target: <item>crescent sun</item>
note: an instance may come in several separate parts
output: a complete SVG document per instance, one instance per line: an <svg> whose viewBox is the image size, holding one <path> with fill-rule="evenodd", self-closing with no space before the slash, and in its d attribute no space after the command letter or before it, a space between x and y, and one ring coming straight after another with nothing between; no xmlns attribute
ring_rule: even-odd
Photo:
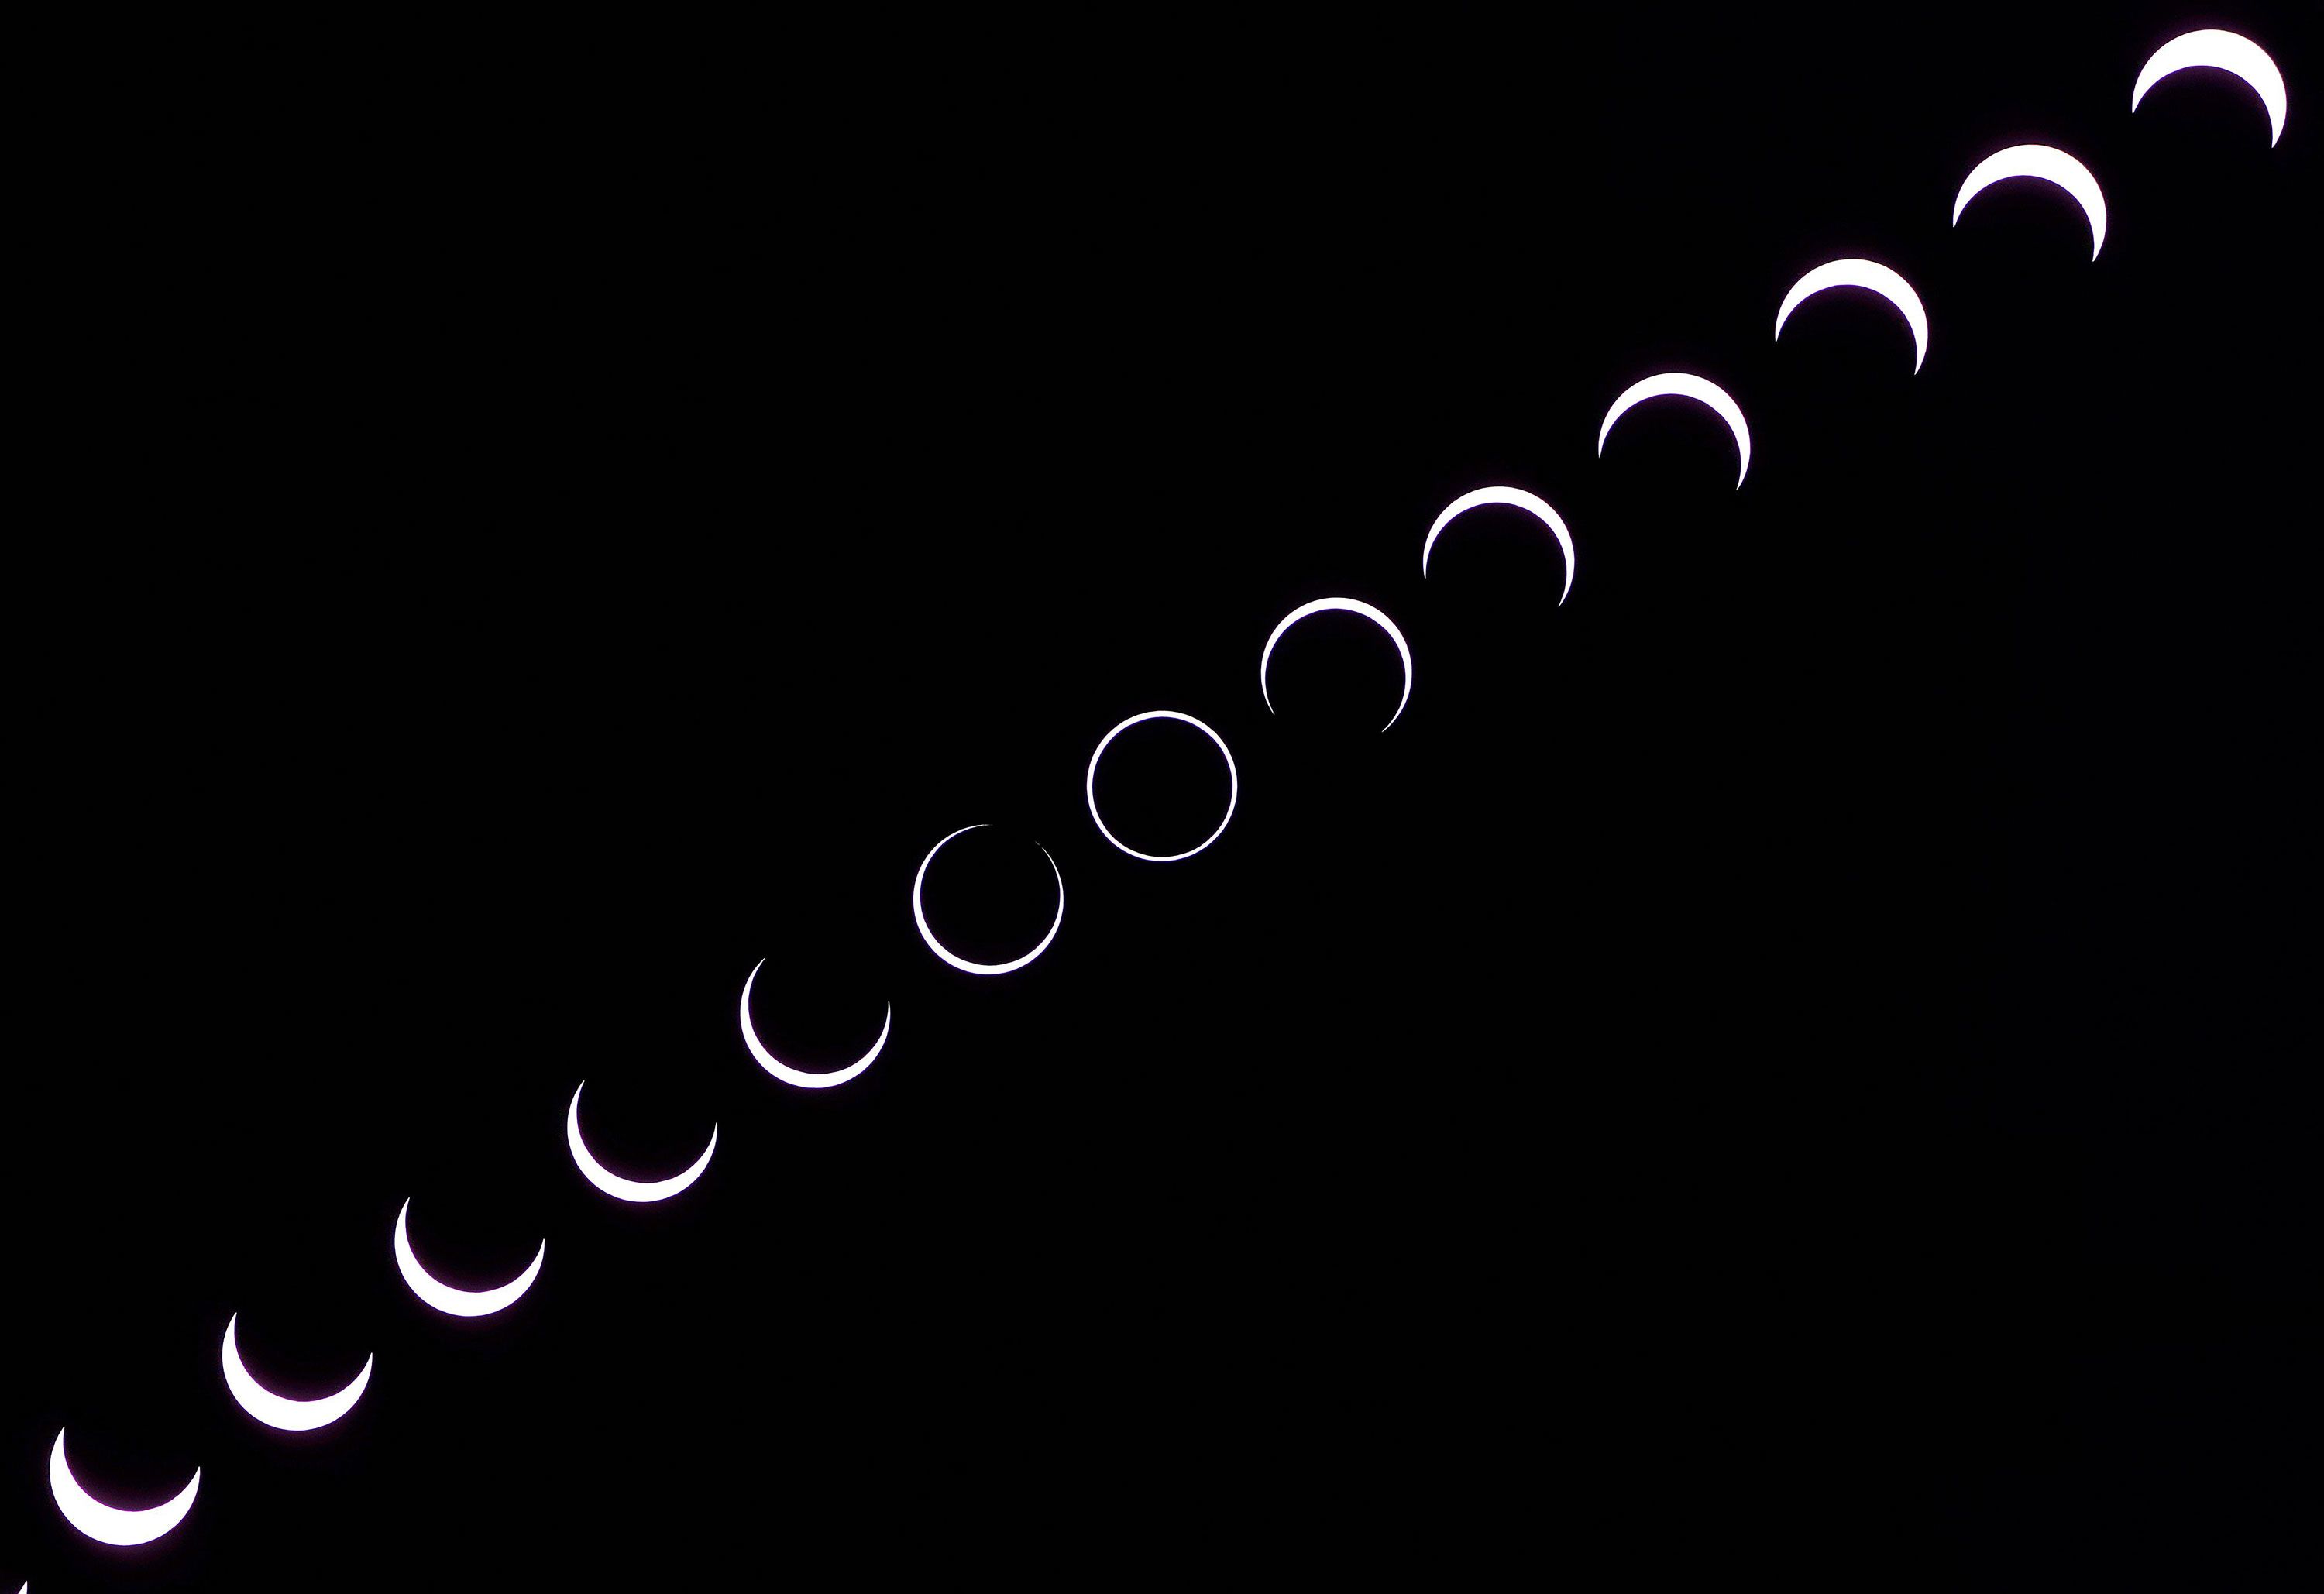
<svg viewBox="0 0 2324 1594"><path fill-rule="evenodd" d="M1177 861L1194 856L1213 844L1223 833L1231 819L1239 792L1239 778L1231 753L1216 732L1195 717L1174 711L1159 710L1134 714L1109 731L1093 751L1085 779L1085 793L1093 822L1110 843L1133 858L1157 862ZM1106 825L1099 814L1094 795L1094 777L1103 751L1121 732L1139 723L1160 719L1188 723L1203 733L1219 748L1226 762L1230 781L1230 793L1225 813L1216 829L1198 845L1182 853L1165 855L1144 854L1122 843Z"/></svg>
<svg viewBox="0 0 2324 1594"><path fill-rule="evenodd" d="M2097 260L2106 235L2107 213L2103 193L2090 170L2077 158L2047 145L2024 144L2003 149L1979 161L1969 172L1957 197L1951 218L1956 226L1969 201L1995 182L2019 177L2034 177L2051 182L2075 198L2087 216L2092 233L2091 260Z"/></svg>
<svg viewBox="0 0 2324 1594"><path fill-rule="evenodd" d="M1849 287L1865 289L1888 300L1904 317L1915 345L1914 373L1918 373L1925 358L1929 338L1929 321L1919 296L1904 278L1891 268L1868 260L1843 259L1821 264L1804 274L1787 292L1779 309L1774 335L1778 341L1788 316L1809 297L1832 288Z"/></svg>
<svg viewBox="0 0 2324 1594"><path fill-rule="evenodd" d="M927 922L922 903L923 883L927 869L942 847L961 834L987 825L981 824L964 827L941 839L923 860L915 875L911 895L912 912L918 932L926 944L945 963L964 972L982 975L1001 975L1019 970L1037 959L1054 940L1062 924L1065 903L1062 875L1046 847L1040 848L1057 881L1057 908L1052 926L1038 944L1022 956L1001 963L983 964L961 958L941 944Z"/></svg>
<svg viewBox="0 0 2324 1594"><path fill-rule="evenodd" d="M1385 613L1369 604L1349 598L1323 598L1296 607L1277 624L1263 646L1260 670L1262 696L1271 715L1274 712L1268 693L1268 672L1274 647L1292 625L1313 614L1324 612L1351 612L1375 622L1388 635L1399 654L1404 672L1402 696L1382 733L1392 727L1407 704L1413 686L1414 668L1410 650L1403 634Z"/></svg>
<svg viewBox="0 0 2324 1594"><path fill-rule="evenodd" d="M1570 532L1556 511L1540 497L1519 488L1489 485L1456 497L1439 515L1424 540L1423 563L1424 578L1427 576L1429 557L1438 538L1452 521L1471 509L1487 505L1502 505L1522 509L1540 520L1558 544L1565 563L1565 582L1558 603L1562 605L1571 591L1576 570L1575 549Z"/></svg>
<svg viewBox="0 0 2324 1594"><path fill-rule="evenodd" d="M579 1124L577 1109L585 1083L577 1087L569 1103L566 1129L568 1149L579 1171L589 1183L606 1194L626 1202L642 1203L660 1202L678 1195L696 1183L709 1166L717 1143L717 1127L714 1124L708 1145L690 1167L671 1178L652 1182L634 1181L614 1174L599 1162L586 1144Z"/></svg>
<svg viewBox="0 0 2324 1594"><path fill-rule="evenodd" d="M408 1214L410 1202L409 1197L398 1213L393 1234L393 1249L398 1268L408 1285L423 1303L447 1314L464 1317L478 1317L501 1312L524 1295L537 1278L545 1259L545 1238L529 1266L508 1284L486 1291L469 1291L445 1285L429 1275L417 1259L408 1238Z"/></svg>
<svg viewBox="0 0 2324 1594"><path fill-rule="evenodd" d="M1636 405L1658 397L1675 396L1691 399L1711 409L1726 422L1738 447L1739 464L1737 487L1741 485L1750 464L1751 445L1748 426L1738 405L1723 389L1702 377L1683 373L1665 373L1650 376L1630 386L1616 400L1604 419L1598 439L1598 454L1601 456L1613 424Z"/></svg>
<svg viewBox="0 0 2324 1594"><path fill-rule="evenodd" d="M72 1476L66 1456L64 1430L60 1429L51 1451L49 1471L51 1493L61 1514L77 1531L97 1542L125 1547L149 1543L171 1531L185 1518L195 1502L202 1475L199 1467L179 1495L162 1506L143 1510L125 1510L106 1505L90 1497Z"/></svg>
<svg viewBox="0 0 2324 1594"><path fill-rule="evenodd" d="M364 1392L373 1371L374 1359L368 1356L361 1370L351 1383L334 1395L313 1400L298 1400L281 1396L265 1388L249 1373L240 1358L236 1338L237 1313L230 1316L222 1341L221 1360L226 1382L235 1402L252 1416L272 1427L286 1432L308 1432L337 1421L354 1407Z"/></svg>
<svg viewBox="0 0 2324 1594"><path fill-rule="evenodd" d="M2145 95L2165 77L2190 68L2212 68L2230 73L2245 81L2260 97L2271 124L2271 148L2280 140L2288 115L2288 92L2280 70L2268 53L2250 39L2226 30L2208 29L2187 32L2163 45L2144 64L2135 83L2131 108L2135 114Z"/></svg>
<svg viewBox="0 0 2324 1594"><path fill-rule="evenodd" d="M839 1070L819 1073L802 1071L782 1062L763 1046L755 1033L751 1016L751 994L757 972L765 965L762 958L747 978L740 1003L740 1026L747 1048L764 1069L779 1080L801 1088L826 1088L846 1083L868 1069L879 1055L888 1037L892 1020L892 1004L889 1005L881 1034L862 1058Z"/></svg>

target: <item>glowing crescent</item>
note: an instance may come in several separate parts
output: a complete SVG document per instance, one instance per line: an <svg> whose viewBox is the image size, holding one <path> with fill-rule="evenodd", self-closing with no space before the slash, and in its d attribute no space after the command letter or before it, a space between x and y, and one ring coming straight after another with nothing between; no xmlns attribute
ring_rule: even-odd
<svg viewBox="0 0 2324 1594"><path fill-rule="evenodd" d="M1910 283L1893 269L1868 260L1847 259L1830 262L1807 272L1789 290L1779 309L1775 333L1777 341L1788 316L1811 295L1836 287L1864 288L1887 299L1903 314L1915 343L1914 373L1919 372L1925 357L1929 337L1928 319L1923 303Z"/></svg>
<svg viewBox="0 0 2324 1594"><path fill-rule="evenodd" d="M2288 96L2284 81L2273 60L2252 40L2228 31L2212 29L2191 32L2168 41L2147 60L2135 84L2132 103L2134 114L2148 91L2163 78L2188 68L2205 67L2224 70L2244 80L2260 97L2272 124L2271 148L2279 141L2288 115Z"/></svg>
<svg viewBox="0 0 2324 1594"><path fill-rule="evenodd" d="M530 1265L519 1276L506 1285L486 1291L466 1291L443 1284L428 1274L416 1257L408 1239L408 1212L410 1202L408 1197L396 1220L393 1239L395 1259L405 1282L423 1303L447 1314L475 1318L502 1311L526 1293L539 1275L545 1258L545 1239Z"/></svg>
<svg viewBox="0 0 2324 1594"><path fill-rule="evenodd" d="M892 1022L892 1004L889 1005L881 1034L867 1053L856 1062L840 1070L822 1073L803 1072L782 1062L765 1048L757 1037L751 1018L751 994L757 972L765 965L762 958L747 977L740 1005L740 1027L748 1049L764 1069L780 1081L802 1088L825 1088L846 1083L869 1068L882 1050Z"/></svg>
<svg viewBox="0 0 2324 1594"><path fill-rule="evenodd" d="M70 1472L66 1457L64 1430L60 1429L50 1458L50 1482L52 1495L64 1518L81 1534L98 1542L119 1546L134 1546L152 1542L174 1529L189 1512L198 1493L201 1474L198 1467L186 1488L171 1501L147 1510L125 1510L104 1505L83 1490Z"/></svg>
<svg viewBox="0 0 2324 1594"><path fill-rule="evenodd" d="M1541 521L1554 537L1564 556L1565 581L1559 602L1561 605L1570 594L1576 567L1574 545L1562 517L1545 501L1523 489L1496 486L1478 489L1458 497L1441 512L1425 539L1423 559L1424 578L1427 576L1428 561L1435 540L1452 521L1471 508L1488 505L1503 505L1525 510Z"/></svg>
<svg viewBox="0 0 2324 1594"><path fill-rule="evenodd" d="M1413 685L1414 668L1410 650L1404 636L1388 617L1374 606L1352 598L1324 598L1298 606L1283 619L1271 633L1263 649L1260 668L1262 696L1270 713L1274 714L1268 688L1268 669L1274 647L1288 629L1297 622L1314 613L1330 611L1348 612L1370 619L1386 631L1401 657L1404 673L1403 690L1397 709L1382 730L1390 729L1408 702Z"/></svg>
<svg viewBox="0 0 2324 1594"><path fill-rule="evenodd" d="M1104 735L1093 755L1085 781L1085 791L1093 821L1106 839L1127 854L1143 861L1160 862L1182 861L1201 852L1218 839L1231 821L1239 792L1239 779L1231 754L1222 738L1210 726L1189 715L1173 711L1149 711L1128 718ZM1167 719L1190 724L1201 731L1217 745L1225 759L1230 778L1230 797L1221 824L1204 841L1187 852L1170 855L1144 854L1126 845L1107 828L1098 812L1094 796L1094 776L1103 751L1114 738L1131 725L1155 719Z"/></svg>
<svg viewBox="0 0 2324 1594"><path fill-rule="evenodd" d="M998 964L980 964L961 958L941 945L927 923L922 906L922 886L927 867L943 845L961 834L987 825L973 825L950 834L931 849L916 873L912 889L912 910L920 935L932 951L949 965L971 974L999 975L1019 970L1037 959L1053 942L1061 926L1065 904L1061 873L1046 848L1041 848L1056 878L1058 897L1056 915L1048 932L1031 951L1016 959Z"/></svg>
<svg viewBox="0 0 2324 1594"><path fill-rule="evenodd" d="M2008 147L1987 157L1972 169L1957 196L1951 220L1956 226L1968 203L1980 191L1998 181L2017 177L2036 177L2060 187L2076 199L2085 212L2092 232L2092 260L2098 258L2107 229L2107 207L2098 184L2087 167L2072 156L2047 145L2025 144Z"/></svg>
<svg viewBox="0 0 2324 1594"><path fill-rule="evenodd" d="M1597 448L1600 457L1612 426L1627 410L1646 401L1663 396L1677 396L1692 399L1713 410L1727 423L1738 444L1740 465L1737 484L1739 489L1749 465L1751 449L1748 428L1740 408L1723 389L1698 376L1675 372L1653 375L1632 385L1617 399L1602 422Z"/></svg>
<svg viewBox="0 0 2324 1594"><path fill-rule="evenodd" d="M337 1394L316 1400L296 1400L279 1396L263 1387L247 1370L240 1358L235 1332L238 1313L230 1316L223 1340L221 1358L226 1382L234 1398L244 1410L261 1422L284 1432L308 1432L337 1421L355 1406L366 1388L374 1359L369 1356L355 1380Z"/></svg>
<svg viewBox="0 0 2324 1594"><path fill-rule="evenodd" d="M595 1157L584 1141L578 1120L578 1105L583 1086L578 1084L567 1109L567 1135L569 1150L583 1177L602 1192L617 1199L640 1203L660 1202L677 1195L693 1184L707 1168L716 1147L717 1129L715 1123L707 1147L689 1168L672 1178L653 1182L632 1181L612 1173Z"/></svg>

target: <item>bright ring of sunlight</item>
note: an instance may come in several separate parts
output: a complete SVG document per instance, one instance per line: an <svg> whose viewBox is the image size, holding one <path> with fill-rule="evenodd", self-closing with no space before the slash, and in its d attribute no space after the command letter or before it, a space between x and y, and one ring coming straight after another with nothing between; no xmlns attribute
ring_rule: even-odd
<svg viewBox="0 0 2324 1594"><path fill-rule="evenodd" d="M690 1187L708 1167L717 1144L717 1129L715 1123L708 1145L693 1165L680 1175L657 1182L639 1182L617 1175L604 1166L586 1145L578 1121L578 1105L584 1085L578 1085L568 1105L567 1137L569 1151L582 1175L601 1192L624 1202L645 1203L668 1200Z"/></svg>
<svg viewBox="0 0 2324 1594"><path fill-rule="evenodd" d="M374 1359L369 1356L355 1380L336 1394L314 1400L295 1400L277 1395L260 1385L245 1368L239 1354L235 1331L238 1315L230 1315L222 1343L221 1359L226 1382L235 1402L248 1414L267 1425L286 1432L309 1432L337 1421L354 1407L366 1389Z"/></svg>
<svg viewBox="0 0 2324 1594"><path fill-rule="evenodd" d="M417 1258L408 1239L408 1214L410 1202L409 1197L399 1212L393 1233L393 1249L398 1268L410 1288L423 1303L449 1315L476 1317L494 1313L512 1304L529 1289L540 1273L545 1258L545 1238L530 1264L517 1278L503 1285L487 1291L466 1291L445 1285L427 1273Z"/></svg>
<svg viewBox="0 0 2324 1594"><path fill-rule="evenodd" d="M1864 259L1844 259L1821 264L1803 275L1788 291L1779 309L1774 335L1778 341L1788 316L1810 296L1833 287L1863 288L1886 299L1903 314L1915 343L1914 373L1918 373L1925 358L1929 337L1928 319L1921 299L1906 280L1889 267Z"/></svg>
<svg viewBox="0 0 2324 1594"><path fill-rule="evenodd" d="M1061 873L1045 847L1040 849L1057 880L1057 912L1049 931L1033 949L1017 959L996 964L981 964L959 957L942 945L927 925L922 904L923 881L929 865L945 844L969 831L988 826L982 824L963 827L942 839L924 859L914 877L911 897L913 917L924 943L944 962L963 972L981 975L1001 975L1024 968L1040 955L1054 940L1061 926L1065 904Z"/></svg>
<svg viewBox="0 0 2324 1594"><path fill-rule="evenodd" d="M818 1089L844 1084L867 1070L879 1055L888 1037L892 1021L892 1004L889 1004L881 1033L867 1053L854 1063L839 1070L822 1073L804 1072L780 1061L760 1042L751 1018L751 997L757 972L765 965L762 958L747 978L740 1004L740 1024L746 1046L758 1063L775 1078L799 1088Z"/></svg>
<svg viewBox="0 0 2324 1594"><path fill-rule="evenodd" d="M2131 108L2135 114L2145 95L2163 78L2188 68L2212 68L2228 72L2246 82L2260 97L2271 122L2271 148L2280 140L2288 115L2288 92L2280 70L2266 51L2248 38L2228 31L2211 29L2184 33L2163 45L2146 61L2135 84Z"/></svg>
<svg viewBox="0 0 2324 1594"><path fill-rule="evenodd" d="M1404 674L1403 690L1397 709L1382 730L1391 729L1407 704L1413 685L1414 668L1410 650L1401 631L1383 612L1361 601L1345 598L1322 598L1296 607L1278 623L1263 646L1260 670L1262 696L1271 715L1274 712L1268 693L1268 672L1273 649L1288 629L1299 621L1317 613L1336 611L1356 613L1375 622L1388 636L1401 658Z"/></svg>
<svg viewBox="0 0 2324 1594"><path fill-rule="evenodd" d="M1606 441L1615 422L1630 409L1649 400L1665 396L1687 397L1710 408L1726 422L1738 447L1739 465L1737 485L1739 490L1750 463L1751 446L1748 428L1739 406L1723 389L1702 377L1682 373L1665 373L1647 377L1628 388L1614 402L1603 420L1598 441L1598 455L1602 457Z"/></svg>
<svg viewBox="0 0 2324 1594"><path fill-rule="evenodd" d="M1439 536L1453 520L1471 509L1486 505L1500 505L1522 509L1540 520L1557 542L1564 557L1565 581L1559 601L1561 606L1570 594L1576 569L1575 549L1570 532L1556 511L1540 497L1519 488L1491 486L1472 491L1455 499L1439 514L1424 541L1423 566L1424 578L1427 577L1429 557Z"/></svg>
<svg viewBox="0 0 2324 1594"><path fill-rule="evenodd" d="M1980 161L1965 180L1953 207L1952 222L1956 226L1968 203L1985 189L1997 182L2017 177L2033 177L2052 182L2075 198L2086 214L2092 232L2092 261L2097 259L2106 234L2107 214L2103 194L2089 170L2075 158L2049 145L2025 144L2006 148Z"/></svg>
<svg viewBox="0 0 2324 1594"><path fill-rule="evenodd" d="M1231 821L1239 792L1239 780L1232 755L1221 737L1211 727L1190 715L1172 711L1148 711L1126 719L1105 734L1092 755L1085 781L1085 790L1092 818L1107 840L1130 856L1148 861L1162 862L1183 861L1205 850L1222 835ZM1225 813L1218 827L1202 843L1185 852L1167 855L1147 854L1132 849L1112 834L1100 815L1094 795L1094 779L1100 760L1107 746L1126 728L1151 720L1171 720L1192 725L1208 737L1218 747L1225 760L1230 779L1230 795Z"/></svg>
<svg viewBox="0 0 2324 1594"><path fill-rule="evenodd" d="M83 1535L104 1543L125 1547L149 1543L173 1530L191 1510L202 1476L199 1467L180 1495L162 1506L144 1510L124 1510L96 1500L81 1488L70 1471L66 1456L64 1430L60 1428L50 1459L50 1483L53 1497L65 1519Z"/></svg>

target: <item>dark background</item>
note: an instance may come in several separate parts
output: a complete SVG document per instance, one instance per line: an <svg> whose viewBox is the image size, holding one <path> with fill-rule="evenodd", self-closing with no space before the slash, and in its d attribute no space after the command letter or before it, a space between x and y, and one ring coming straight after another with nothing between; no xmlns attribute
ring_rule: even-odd
<svg viewBox="0 0 2324 1594"><path fill-rule="evenodd" d="M1954 6L1883 21L1471 11L1226 21L1164 12L641 40L108 40L28 63L56 103L29 137L12 548L13 1041L0 1101L9 1367L0 1388L0 1585L66 1589L807 1586L886 1578L1542 1580L1627 1589L1775 1576L1789 1587L2313 1586L2319 1313L2316 948L2315 13L2289 4L2210 14L2140 5ZM1106 728L1154 706L1201 715L1234 748L1242 801L1210 852L1156 867L1104 845L1080 791ZM1209 832L1225 793L1207 742L1166 726L1116 743L1099 795L1125 840L1171 852ZM2126 111L2145 54L2200 24L2252 32L2292 85L2284 140L2232 79L2189 73ZM88 1488L134 1507L204 1479L186 1525L137 1552L80 1541L46 1498L58 1427ZM230 1312L259 1376L309 1396L378 1365L354 1414L308 1437L258 1428L224 1394L217 1340ZM2026 140L2080 154L2113 208L2102 257L2062 194L2012 183L1945 223L1969 166ZM1877 300L1826 294L1767 337L1784 288L1823 259L1867 253L1917 283L1933 323L1926 369ZM930 917L969 956L1013 956L1047 927L1052 852L1068 893L1063 934L1022 973L980 981L939 965L910 926L911 871L945 832L983 821L930 875ZM505 1314L456 1322L410 1299L388 1256L404 1198L420 1254L456 1283L498 1284L549 1239L540 1283ZM677 1171L720 1126L710 1173L675 1202L619 1210L578 1180L559 1119L581 1079L598 1154L640 1178ZM1749 479L1708 413L1656 403L1591 449L1612 396L1669 367L1724 382L1754 427ZM1543 493L1574 527L1580 576L1513 511L1472 513L1419 575L1421 535L1455 493L1504 481ZM1311 620L1278 650L1268 717L1255 668L1277 618L1327 594L1379 604L1411 638L1417 684L1394 730L1395 655L1360 620ZM896 1012L881 1059L844 1090L792 1092L752 1065L733 1009L757 959L761 1035L807 1067L844 1063Z"/></svg>

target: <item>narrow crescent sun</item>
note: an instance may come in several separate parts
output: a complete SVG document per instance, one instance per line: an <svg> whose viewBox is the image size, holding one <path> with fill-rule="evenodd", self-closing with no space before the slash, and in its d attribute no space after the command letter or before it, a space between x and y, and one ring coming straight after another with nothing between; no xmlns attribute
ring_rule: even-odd
<svg viewBox="0 0 2324 1594"><path fill-rule="evenodd" d="M709 1166L717 1145L717 1126L714 1124L707 1146L689 1168L670 1178L651 1182L634 1181L612 1173L594 1155L585 1142L577 1115L584 1083L577 1086L569 1103L566 1129L568 1149L579 1171L589 1183L603 1193L627 1202L646 1203L660 1202L678 1195L696 1183Z"/></svg>
<svg viewBox="0 0 2324 1594"><path fill-rule="evenodd" d="M475 1317L499 1313L522 1296L538 1277L545 1258L545 1238L529 1266L508 1284L485 1291L468 1291L443 1284L429 1275L418 1260L408 1238L408 1216L410 1202L408 1197L398 1215L393 1232L393 1249L398 1269L413 1294L425 1304L448 1315Z"/></svg>
<svg viewBox="0 0 2324 1594"><path fill-rule="evenodd" d="M1260 666L1261 696L1271 715L1274 712L1268 690L1268 670L1272 651L1284 634L1297 622L1320 612L1347 612L1370 619L1385 631L1399 654L1403 668L1403 687L1397 708L1382 729L1384 733L1392 727L1407 705L1414 685L1414 663L1406 639L1388 615L1374 606L1356 599L1333 597L1315 600L1296 607L1277 624L1263 646Z"/></svg>
<svg viewBox="0 0 2324 1594"><path fill-rule="evenodd" d="M1886 299L1903 315L1912 334L1915 348L1914 374L1919 372L1925 358L1929 339L1929 324L1924 307L1915 290L1902 275L1886 265L1864 259L1842 259L1814 267L1795 282L1782 301L1775 322L1775 336L1778 341L1788 317L1809 297L1833 288L1851 287L1867 290Z"/></svg>
<svg viewBox="0 0 2324 1594"><path fill-rule="evenodd" d="M1952 222L1956 226L1968 204L1979 193L1995 183L2017 177L2032 177L2051 182L2070 195L2085 211L2092 234L2091 260L2097 260L2107 233L2107 211L2102 191L2089 169L2076 158L2050 145L2024 144L2007 147L1983 159L1971 170L1959 192L1952 210Z"/></svg>
<svg viewBox="0 0 2324 1594"><path fill-rule="evenodd" d="M1518 508L1535 516L1549 531L1563 554L1565 579L1559 601L1561 606L1570 594L1576 570L1575 548L1570 531L1557 511L1543 499L1523 489L1503 486L1489 486L1468 492L1452 501L1437 517L1424 540L1423 563L1424 580L1428 575L1429 557L1439 537L1454 520L1472 508L1493 505Z"/></svg>
<svg viewBox="0 0 2324 1594"><path fill-rule="evenodd" d="M2182 34L2159 48L2144 65L2135 84L2131 106L2135 114L2147 93L2165 77L2190 68L2212 68L2239 78L2259 96L2271 123L2271 148L2279 142L2288 116L2288 92L2279 68L2266 51L2250 39L2227 30L2207 29Z"/></svg>
<svg viewBox="0 0 2324 1594"><path fill-rule="evenodd" d="M890 1034L892 1019L892 1004L889 1004L881 1034L864 1055L853 1064L839 1070L819 1073L799 1070L781 1061L764 1046L755 1032L751 1015L751 999L756 975L765 965L762 958L746 979L740 1002L739 1019L743 1040L753 1057L768 1073L782 1082L799 1088L816 1089L843 1085L866 1071L880 1055Z"/></svg>
<svg viewBox="0 0 2324 1594"><path fill-rule="evenodd" d="M162 1506L143 1510L126 1510L108 1506L88 1495L72 1475L66 1457L65 1432L61 1427L51 1452L50 1486L59 1510L77 1531L99 1543L125 1547L149 1543L171 1531L185 1518L195 1502L202 1476L199 1467L180 1494Z"/></svg>
<svg viewBox="0 0 2324 1594"><path fill-rule="evenodd" d="M240 1357L235 1331L238 1315L231 1314L222 1341L221 1359L224 1376L232 1397L249 1414L270 1426L284 1432L306 1432L320 1428L346 1415L362 1397L372 1374L374 1358L369 1357L353 1381L334 1395L312 1400L298 1400L280 1396L262 1386L247 1369Z"/></svg>
<svg viewBox="0 0 2324 1594"><path fill-rule="evenodd" d="M1740 407L1724 389L1702 377L1684 373L1661 373L1635 382L1617 398L1603 419L1598 440L1598 454L1602 456L1609 435L1616 422L1629 410L1654 398L1671 396L1688 398L1712 410L1726 423L1736 442L1740 458L1737 485L1739 489L1748 473L1751 456L1750 431Z"/></svg>

